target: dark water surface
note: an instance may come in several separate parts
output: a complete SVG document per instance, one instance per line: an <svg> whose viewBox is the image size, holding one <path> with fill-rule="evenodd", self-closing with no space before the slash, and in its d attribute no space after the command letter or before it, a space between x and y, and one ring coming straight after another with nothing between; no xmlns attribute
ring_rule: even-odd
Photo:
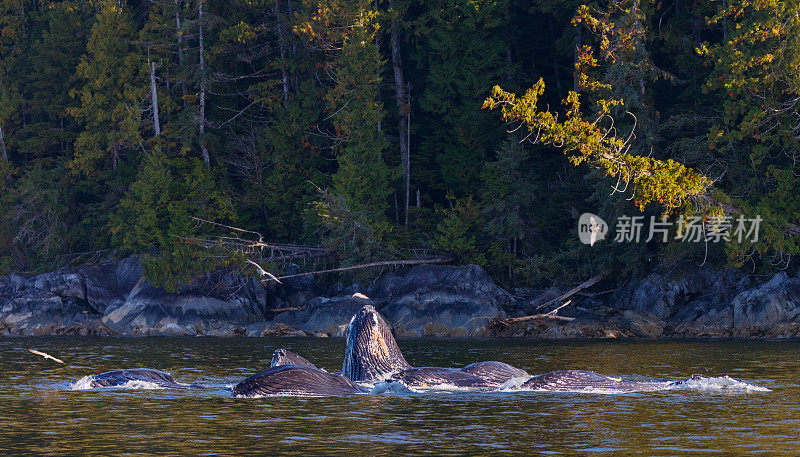
<svg viewBox="0 0 800 457"><path fill-rule="evenodd" d="M548 393L544 392L395 394L317 399L289 398L231 399L228 387L254 372L268 367L273 349L287 347L330 371L340 372L345 343L341 339L85 338L0 338L0 453L64 455L234 455L251 454L421 455L507 454L622 455L740 455L753 453L800 455L800 342L713 341L650 342L610 341L544 342L521 340L399 340L407 360L415 366L462 366L474 361L495 360L505 361L535 374L561 369L586 369L605 374L681 380L693 374L736 377L769 388L772 392L731 392L723 390L681 390L634 394ZM120 368L155 367L172 373L179 382L199 381L212 387L201 391L143 390L68 390L82 376ZM64 366L28 353L28 348L41 350L65 360Z"/></svg>

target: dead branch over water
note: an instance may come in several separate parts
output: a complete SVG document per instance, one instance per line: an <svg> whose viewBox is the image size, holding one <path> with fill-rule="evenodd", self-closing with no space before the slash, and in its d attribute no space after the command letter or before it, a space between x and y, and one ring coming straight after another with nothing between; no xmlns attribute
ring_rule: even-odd
<svg viewBox="0 0 800 457"><path fill-rule="evenodd" d="M443 263L449 263L453 259L446 257L431 257L419 259L401 260L389 260L335 268L278 276L265 269L259 261L269 263L287 263L299 260L315 260L333 256L330 252L320 246L309 246L290 244L281 244L265 242L262 235L258 232L248 230L195 217L190 217L197 222L197 227L205 225L229 231L221 235L210 235L194 237L178 237L182 242L210 249L216 249L243 254L250 257L254 257L258 260L246 259L246 262L255 266L264 284L274 281L280 284L282 279L387 266L402 266Z"/></svg>

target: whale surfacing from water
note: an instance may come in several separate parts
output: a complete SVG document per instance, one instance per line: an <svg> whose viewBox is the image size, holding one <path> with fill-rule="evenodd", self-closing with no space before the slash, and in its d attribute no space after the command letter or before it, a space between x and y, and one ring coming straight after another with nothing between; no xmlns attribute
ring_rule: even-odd
<svg viewBox="0 0 800 457"><path fill-rule="evenodd" d="M355 382L372 383L382 381L396 373L411 368L399 349L388 325L372 305L364 305L351 319L346 330L346 347L342 375Z"/></svg>
<svg viewBox="0 0 800 457"><path fill-rule="evenodd" d="M530 375L524 371L502 362L480 362L469 365L461 369L453 368L427 367L414 368L404 358L394 338L388 325L372 305L365 305L351 319L346 332L346 352L342 371L344 376L355 382L367 384L374 384L385 380L391 383L399 383L410 389L427 389L439 386L483 391L496 389L512 378Z"/></svg>
<svg viewBox="0 0 800 457"><path fill-rule="evenodd" d="M189 385L176 382L170 374L162 371L144 368L138 368L136 369L126 369L110 371L96 375L93 375L83 378L88 380L90 388L111 387L121 387L130 383L141 382L156 386L162 388L176 389L199 388L204 387L196 383Z"/></svg>
<svg viewBox="0 0 800 457"><path fill-rule="evenodd" d="M272 367L287 365L307 366L308 367L317 368L315 365L303 357L290 351L281 348L274 351L270 367Z"/></svg>
<svg viewBox="0 0 800 457"><path fill-rule="evenodd" d="M675 384L668 382L644 382L626 381L592 372L579 370L566 370L552 372L536 376L521 385L520 390L533 390L575 392L608 392L621 393L650 392L671 389Z"/></svg>
<svg viewBox="0 0 800 457"><path fill-rule="evenodd" d="M335 375L314 367L295 365L279 365L257 373L242 381L233 387L232 394L237 397L262 397L281 396L314 397L356 395L367 394L367 390L362 388L350 380L340 375Z"/></svg>

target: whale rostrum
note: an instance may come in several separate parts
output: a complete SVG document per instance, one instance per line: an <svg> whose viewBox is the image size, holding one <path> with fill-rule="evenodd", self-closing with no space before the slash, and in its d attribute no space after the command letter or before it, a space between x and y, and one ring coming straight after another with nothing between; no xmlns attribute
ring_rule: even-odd
<svg viewBox="0 0 800 457"><path fill-rule="evenodd" d="M410 364L406 361L395 340L388 325L372 305L364 305L351 319L346 330L346 347L342 371L342 375L355 382L373 383L381 381L398 372L411 368Z"/></svg>
<svg viewBox="0 0 800 457"><path fill-rule="evenodd" d="M271 363L271 367L287 365L309 366L307 367L317 368L315 365L303 357L288 350L282 348L274 351Z"/></svg>

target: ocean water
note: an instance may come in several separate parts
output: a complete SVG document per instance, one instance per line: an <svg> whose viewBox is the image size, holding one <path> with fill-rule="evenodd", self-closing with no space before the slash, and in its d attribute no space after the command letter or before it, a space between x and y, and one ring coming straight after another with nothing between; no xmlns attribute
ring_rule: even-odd
<svg viewBox="0 0 800 457"><path fill-rule="evenodd" d="M272 351L283 346L332 372L340 372L345 342L340 339L283 338L279 339L41 337L0 339L0 455L347 455L565 455L800 455L800 341L566 341L423 339L397 341L411 365L460 367L481 360L501 360L536 374L563 369L581 369L633 380L684 380L695 374L704 377L678 388L657 392L622 394L575 392L520 392L512 386L500 392L476 393L441 390L421 393L393 392L357 397L232 399L229 388L240 380L269 366ZM168 371L181 383L202 382L208 390L162 390L142 383L125 388L81 390L80 378L114 369L146 367ZM67 362L62 365L29 353L27 349L41 350Z"/></svg>

